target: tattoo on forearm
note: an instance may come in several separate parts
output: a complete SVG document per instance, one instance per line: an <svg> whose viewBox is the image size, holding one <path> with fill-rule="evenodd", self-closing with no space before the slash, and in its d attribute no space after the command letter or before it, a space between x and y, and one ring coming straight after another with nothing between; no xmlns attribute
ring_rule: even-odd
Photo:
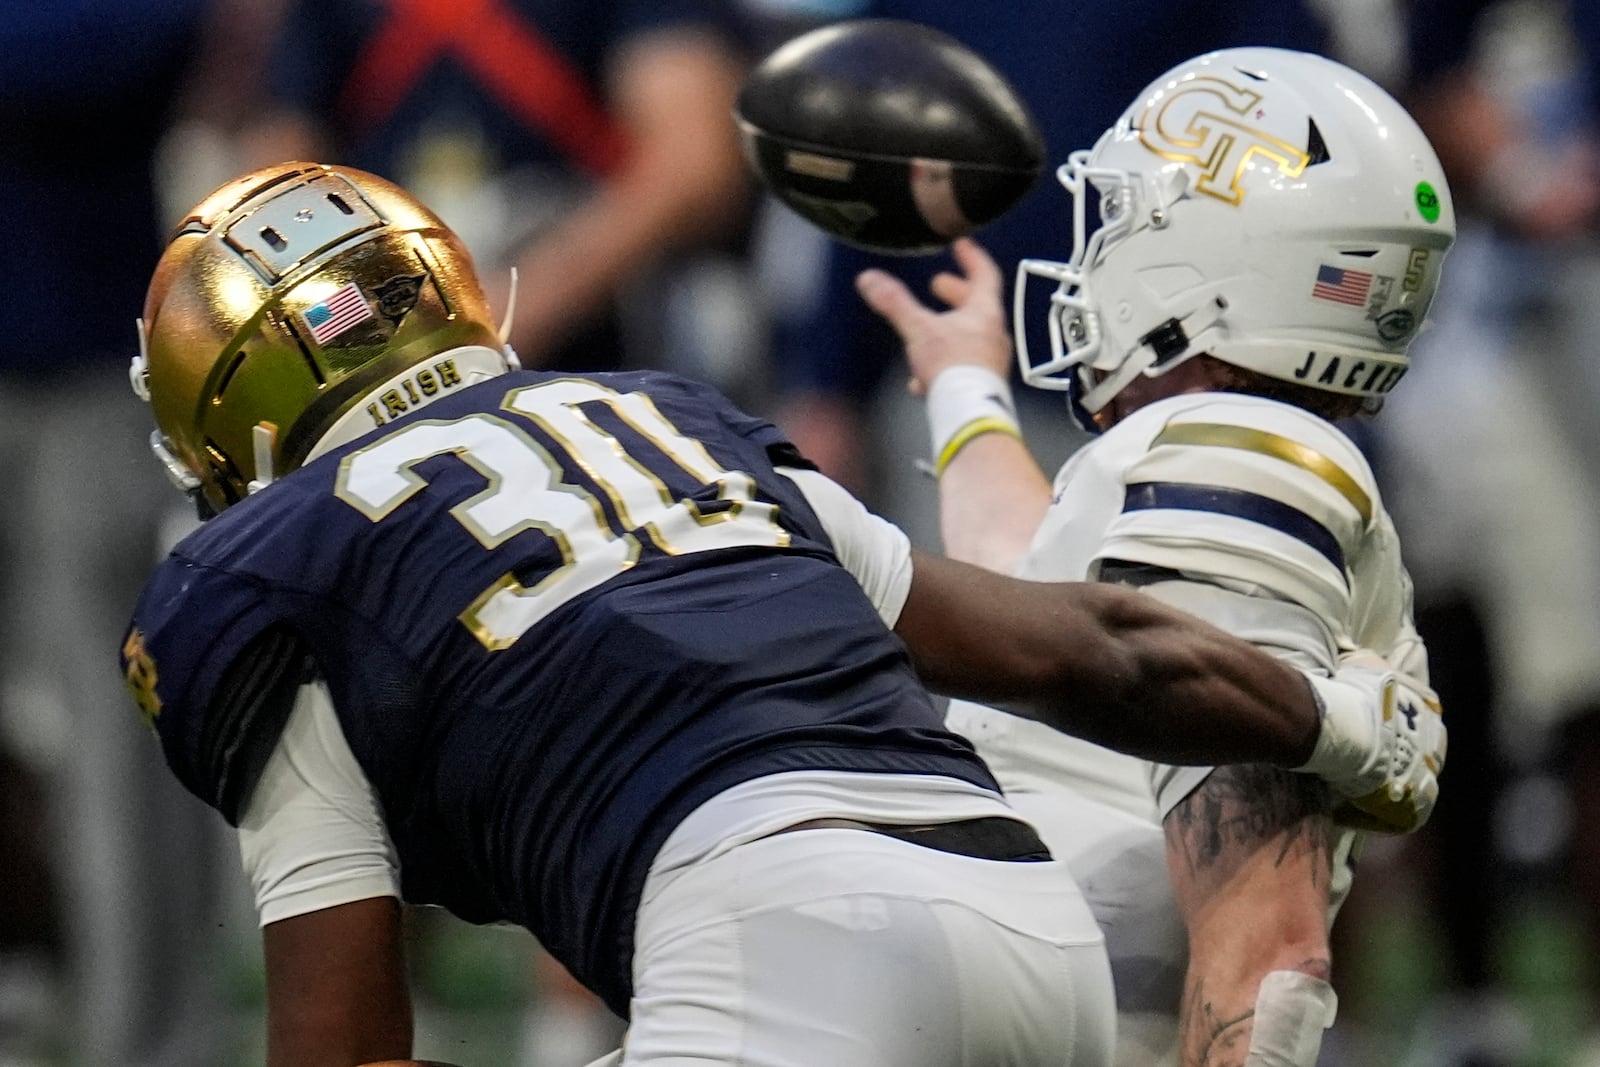
<svg viewBox="0 0 1600 1067"><path fill-rule="evenodd" d="M1237 765L1216 768L1203 783L1170 813L1165 822L1168 840L1184 858L1191 873L1210 868L1239 846L1247 848L1282 836L1275 865L1313 851L1330 852L1332 840L1331 820L1319 817L1331 811L1331 794L1321 780L1266 765Z"/></svg>
<svg viewBox="0 0 1600 1067"><path fill-rule="evenodd" d="M1180 1013L1180 1031L1183 1043L1183 1062L1186 1067L1236 1067L1246 1061L1253 1032L1254 1007L1229 1017L1219 1017L1213 1005L1206 995L1202 979L1192 976L1187 983Z"/></svg>

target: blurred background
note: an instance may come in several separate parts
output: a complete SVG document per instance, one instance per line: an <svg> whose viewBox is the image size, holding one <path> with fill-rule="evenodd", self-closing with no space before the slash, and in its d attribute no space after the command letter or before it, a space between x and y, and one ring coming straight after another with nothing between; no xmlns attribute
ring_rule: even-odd
<svg viewBox="0 0 1600 1067"><path fill-rule="evenodd" d="M0 24L0 502L0 1067L227 1067L261 1062L263 992L254 914L226 827L169 777L116 672L115 647L147 568L191 523L148 452L149 416L126 384L144 288L166 233L209 189L244 169L297 157L355 164L406 184L467 239L498 307L521 272L512 342L530 367L665 367L706 379L782 425L813 458L926 547L937 548L934 484L914 466L927 449L920 405L907 399L895 344L856 301L849 281L871 258L832 244L748 185L727 116L742 71L788 36L834 19L870 15L916 18L948 31L994 61L1033 107L1057 163L1093 140L1148 81L1184 57L1216 47L1262 43L1324 51L1368 73L1413 108L1449 169L1462 231L1411 373L1379 419L1352 427L1374 460L1402 536L1451 729L1450 766L1437 816L1416 838L1370 843L1335 936L1340 1019L1324 1046L1323 1064L1465 1067L1597 1067L1600 1058L1600 392L1600 142L1600 0L1118 0L180 0L7 0ZM523 933L413 915L421 1053L479 1067L567 1067L613 1048L621 1024L572 985ZM1069 198L1048 176L1013 213L979 235L1009 270L1023 254L1066 258ZM1024 429L1048 470L1081 444L1057 398L1035 394L1023 406ZM919 287L944 259L889 261Z"/></svg>

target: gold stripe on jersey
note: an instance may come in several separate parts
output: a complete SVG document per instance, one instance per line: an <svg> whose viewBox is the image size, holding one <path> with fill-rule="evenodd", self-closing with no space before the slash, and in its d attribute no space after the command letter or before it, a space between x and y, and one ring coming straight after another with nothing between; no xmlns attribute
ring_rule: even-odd
<svg viewBox="0 0 1600 1067"><path fill-rule="evenodd" d="M1193 445L1235 448L1269 456L1297 466L1320 478L1343 496L1357 511L1364 523L1371 520L1373 508L1370 496L1339 464L1304 444L1265 430L1219 423L1173 423L1165 427L1152 443L1152 447L1160 445Z"/></svg>

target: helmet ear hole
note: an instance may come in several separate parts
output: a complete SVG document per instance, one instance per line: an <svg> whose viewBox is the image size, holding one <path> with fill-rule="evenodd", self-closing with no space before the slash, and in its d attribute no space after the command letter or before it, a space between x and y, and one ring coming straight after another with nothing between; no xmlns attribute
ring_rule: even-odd
<svg viewBox="0 0 1600 1067"><path fill-rule="evenodd" d="M1330 153L1314 118L1308 118L1308 124L1309 128L1306 151L1307 159L1307 166L1315 166L1330 161L1332 157Z"/></svg>
<svg viewBox="0 0 1600 1067"><path fill-rule="evenodd" d="M1141 338L1141 343L1149 347L1154 353L1153 367L1159 367L1182 354L1189 348L1189 338L1180 320L1171 318L1154 328Z"/></svg>

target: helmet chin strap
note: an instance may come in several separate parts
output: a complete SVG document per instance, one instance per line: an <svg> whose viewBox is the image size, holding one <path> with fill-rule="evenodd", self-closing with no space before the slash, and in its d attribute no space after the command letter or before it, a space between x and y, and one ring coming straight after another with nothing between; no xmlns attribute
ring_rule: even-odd
<svg viewBox="0 0 1600 1067"><path fill-rule="evenodd" d="M247 494L252 494L264 488L274 480L274 450L278 431L275 424L264 421L252 428L252 442L254 465L256 477L247 484Z"/></svg>
<svg viewBox="0 0 1600 1067"><path fill-rule="evenodd" d="M1106 429L1098 423L1096 414L1087 410L1082 403L1083 387L1082 373L1073 375L1065 395L1069 413L1080 428L1090 435L1098 435Z"/></svg>
<svg viewBox="0 0 1600 1067"><path fill-rule="evenodd" d="M1227 300L1218 293L1200 305L1181 320L1170 320L1143 336L1137 349L1107 378L1091 385L1085 384L1076 404L1090 415L1096 414L1139 375L1148 373L1152 367L1160 367L1154 378L1206 350L1202 340L1205 334L1224 319L1228 306ZM1184 345L1183 350L1162 354L1155 349L1155 338L1175 324ZM1088 367L1079 367L1080 376L1088 373Z"/></svg>
<svg viewBox="0 0 1600 1067"><path fill-rule="evenodd" d="M1106 378L1084 389L1076 402L1085 413L1093 417L1136 378L1156 362L1156 354L1147 347L1143 346ZM1086 365L1079 368L1080 381L1090 372L1090 368Z"/></svg>

